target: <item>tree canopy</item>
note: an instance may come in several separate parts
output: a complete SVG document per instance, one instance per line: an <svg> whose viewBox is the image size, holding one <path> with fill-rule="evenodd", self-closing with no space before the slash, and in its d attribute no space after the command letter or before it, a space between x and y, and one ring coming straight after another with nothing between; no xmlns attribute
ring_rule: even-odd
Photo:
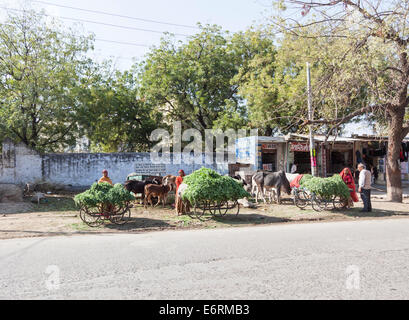
<svg viewBox="0 0 409 320"><path fill-rule="evenodd" d="M304 124L311 123L334 128L350 121L357 116L366 114L377 119L388 127L388 158L387 173L388 199L402 202L401 178L399 164L399 157L401 141L409 132L409 123L406 119L406 112L409 100L408 96L409 74L408 47L409 40L408 27L409 1L338 0L326 1L278 0L274 3L287 10L302 9L299 18L289 18L284 15L276 17L273 21L274 26L291 38L293 43L304 43L304 47L295 51L290 55L296 55L312 43L316 44L315 50L308 50L304 60L309 59L318 69L314 88L317 99L315 112L319 108L321 113L312 121L305 120Z"/></svg>
<svg viewBox="0 0 409 320"><path fill-rule="evenodd" d="M10 15L6 22L0 25L0 137L7 136L39 150L57 150L75 143L78 136L78 124L76 118L76 111L80 103L76 97L76 92L81 86L81 79L91 60L84 55L92 46L92 37L76 36L73 30L65 30L55 21L46 23L43 16L28 11L21 15Z"/></svg>
<svg viewBox="0 0 409 320"><path fill-rule="evenodd" d="M236 128L246 127L248 120L248 115L243 99L237 92L250 59L265 47L271 44L258 37L256 32L237 33L233 35L221 30L219 26L201 26L201 32L193 36L185 43L175 43L171 37L164 38L159 46L151 51L140 68L141 88L142 92L147 102L158 107L164 113L166 121L181 120L183 127L194 128L201 130L213 128Z"/></svg>
<svg viewBox="0 0 409 320"><path fill-rule="evenodd" d="M113 71L109 63L105 65L100 66L87 78L88 84L81 92L81 101L83 102L77 113L78 123L83 133L90 140L90 150L104 152L148 151L152 143L149 139L150 133L161 124L162 115L154 110L153 106L148 104L139 96L139 88L134 74L129 71Z"/></svg>

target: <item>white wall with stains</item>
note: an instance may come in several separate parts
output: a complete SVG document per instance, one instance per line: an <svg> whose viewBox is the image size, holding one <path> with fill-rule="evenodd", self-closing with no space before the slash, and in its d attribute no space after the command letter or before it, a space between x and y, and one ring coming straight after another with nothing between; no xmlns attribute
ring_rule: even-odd
<svg viewBox="0 0 409 320"><path fill-rule="evenodd" d="M186 164L188 163L176 164L171 163L165 164L153 164L149 153L82 153L40 154L28 148L23 144L14 144L11 140L3 141L3 149L0 161L0 183L11 183L20 184L45 182L53 184L65 185L69 187L85 187L90 185L102 176L102 170L107 169L110 177L114 183L123 183L126 179L127 175L133 172L140 174L151 175L156 175L177 174L178 170L182 169L188 174L204 166L215 170L222 174L228 173L228 167L227 163L221 164L204 164L204 156L202 154L203 164Z"/></svg>

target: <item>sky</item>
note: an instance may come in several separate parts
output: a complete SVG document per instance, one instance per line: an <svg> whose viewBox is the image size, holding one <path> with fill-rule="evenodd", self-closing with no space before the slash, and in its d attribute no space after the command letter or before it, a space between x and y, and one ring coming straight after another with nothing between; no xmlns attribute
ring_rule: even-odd
<svg viewBox="0 0 409 320"><path fill-rule="evenodd" d="M123 70L129 69L135 61L140 61L153 45L158 45L164 32L178 33L177 39L183 40L198 31L196 23L221 25L224 30L234 32L246 30L250 25L264 23L272 13L271 0L45 0L41 1L33 0L0 0L0 22L5 20L6 12L5 8L17 9L31 8L37 11L44 10L47 15L60 17L62 22L68 27L76 25L84 34L91 33L95 34L95 51L89 54L94 60L100 62L109 58L113 59L116 68ZM348 125L346 129L347 136L353 133L363 134L372 132L365 123ZM78 10L73 8L105 12L134 18L134 19ZM88 20L80 22L69 20L70 19ZM91 22L97 22L111 25L99 25ZM131 29L120 28L112 25L124 26ZM132 45L115 42L126 42L138 45ZM151 20L168 24L158 23L142 20ZM135 30L131 28L150 30L150 31ZM170 24L185 25L183 26L175 26Z"/></svg>
<svg viewBox="0 0 409 320"><path fill-rule="evenodd" d="M226 30L234 32L244 30L253 24L262 22L271 10L271 0L265 0L117 0L46 0L42 1L24 0L0 0L0 21L4 20L5 14L4 7L18 9L31 7L37 11L44 9L47 14L58 17L71 18L117 25L133 28L150 30L159 32L152 32L137 30L133 30L87 22L78 22L66 19L60 19L68 26L80 24L85 33L89 32L94 33L97 40L95 44L95 50L91 55L95 60L100 61L110 57L114 59L117 68L124 70L131 66L134 58L140 61L152 45L158 45L164 32L178 33L177 39L183 40L188 37L182 35L191 35L197 32L197 23L208 24L216 24L222 26ZM126 18L76 10L72 8L107 12L113 14L154 21L187 26L186 27L163 24ZM103 40L132 43L140 46L101 41Z"/></svg>

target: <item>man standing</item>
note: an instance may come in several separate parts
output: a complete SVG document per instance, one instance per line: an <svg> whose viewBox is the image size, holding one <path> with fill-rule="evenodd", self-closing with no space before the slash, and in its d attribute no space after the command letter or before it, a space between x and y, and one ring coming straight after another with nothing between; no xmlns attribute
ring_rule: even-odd
<svg viewBox="0 0 409 320"><path fill-rule="evenodd" d="M357 190L361 193L361 197L364 205L363 211L362 209L361 212L371 212L372 210L371 202L370 198L371 194L371 172L367 170L366 169L364 164L361 163L358 165L358 169L360 173L359 176L359 190Z"/></svg>
<svg viewBox="0 0 409 320"><path fill-rule="evenodd" d="M297 165L294 163L293 163L290 170L291 174L295 174L297 171Z"/></svg>
<svg viewBox="0 0 409 320"><path fill-rule="evenodd" d="M98 183L106 182L112 185L113 185L112 181L108 176L108 171L104 169L103 172L102 170L103 176L99 179Z"/></svg>

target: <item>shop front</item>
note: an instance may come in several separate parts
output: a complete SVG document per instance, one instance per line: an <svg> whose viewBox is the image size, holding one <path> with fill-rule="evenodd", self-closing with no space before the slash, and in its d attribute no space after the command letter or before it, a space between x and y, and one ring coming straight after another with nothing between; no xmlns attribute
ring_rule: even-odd
<svg viewBox="0 0 409 320"><path fill-rule="evenodd" d="M261 154L262 170L267 171L275 172L277 168L277 150L278 146L277 143L262 143L261 146Z"/></svg>
<svg viewBox="0 0 409 320"><path fill-rule="evenodd" d="M262 170L268 172L275 172L284 169L286 161L285 157L286 149L286 142L283 136L277 137L253 136L236 139L236 163L229 165L231 172L239 173L245 177L251 176L255 172L258 170Z"/></svg>
<svg viewBox="0 0 409 320"><path fill-rule="evenodd" d="M330 144L328 152L329 156L327 159L327 175L332 175L336 173L340 173L345 167L352 169L353 167L353 143L341 142Z"/></svg>
<svg viewBox="0 0 409 320"><path fill-rule="evenodd" d="M289 167L288 171L291 172L291 169L294 163L296 167L296 173L304 174L307 173L311 173L311 165L310 152L309 143L304 141L305 142L295 141L289 141L289 152L291 160L288 167Z"/></svg>

